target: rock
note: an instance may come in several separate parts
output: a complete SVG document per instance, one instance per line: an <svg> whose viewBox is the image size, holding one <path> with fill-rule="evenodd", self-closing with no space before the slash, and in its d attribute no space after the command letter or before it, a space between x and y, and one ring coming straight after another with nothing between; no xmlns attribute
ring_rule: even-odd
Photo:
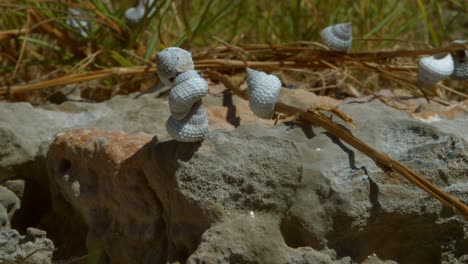
<svg viewBox="0 0 468 264"><path fill-rule="evenodd" d="M19 198L21 199L23 196L24 192L25 184L24 180L9 180L4 183L4 186L11 191Z"/></svg>
<svg viewBox="0 0 468 264"><path fill-rule="evenodd" d="M9 263L42 264L52 264L52 257L54 249L54 245L52 241L46 238L46 232L31 228L28 231L28 235L22 236L14 229L0 231L0 259Z"/></svg>
<svg viewBox="0 0 468 264"><path fill-rule="evenodd" d="M386 260L402 263L462 263L468 259L467 223L439 202L401 178L389 178L369 159L320 129L309 125L290 123L269 128L245 123L257 123L255 118L249 119L247 111L232 98L234 103L225 105L207 96L208 114L217 118L210 124L215 128L237 129L230 131L212 131L204 142L197 144L179 143L167 140L164 123L169 114L166 102L148 94L137 98L120 96L99 104L71 102L35 107L22 103L0 103L0 179L14 177L26 180L22 208L15 213L12 224L24 231L28 226L38 226L46 230L57 246L56 258L85 255L88 250L97 254L102 262L123 263L185 262L231 258L262 263L262 257L271 255L304 263L309 259L326 263L343 263ZM468 204L467 162L468 121L463 111L453 116L454 120L438 119L424 122L406 113L388 107L378 102L364 103L355 101L342 106L342 110L352 116L359 127L351 132L367 143L410 166L447 192ZM291 100L302 101L301 107L309 107L299 91ZM49 150L49 144L56 134L71 128L87 128L60 133ZM251 210L256 219L255 226L242 226L251 220ZM225 115L230 116L229 123L223 123ZM45 168L47 152L48 172ZM272 126L270 121L261 124Z"/></svg>
<svg viewBox="0 0 468 264"><path fill-rule="evenodd" d="M153 140L145 135L131 135L89 130L73 130L59 135L51 146L48 159L51 182L55 185L54 202L61 197L84 219L88 232L88 241L101 239L106 256L117 263L130 257L142 261L158 258L173 262L205 263L223 263L236 262L269 263L268 258L294 263L348 263L352 262L383 263L375 254L389 263L425 263L435 260L444 264L466 260L468 253L463 248L468 245L467 222L432 197L400 178L389 178L367 157L355 151L321 129L291 124L266 129L255 125L242 126L232 132L212 131L204 142L195 144ZM387 153L414 168L437 185L466 203L468 199L467 181L468 153L464 131L468 128L468 120L442 121L428 124L414 119L409 115L387 107L380 103L344 105L343 110L354 118L359 127L353 133L370 145ZM140 230L142 226L152 231L150 236L135 235L134 230ZM130 244L134 248L130 252L121 250ZM111 236L117 229L120 237Z"/></svg>
<svg viewBox="0 0 468 264"><path fill-rule="evenodd" d="M260 214L256 216L250 216L246 214L232 215L224 221L218 224L214 225L203 234L200 245L197 249L189 258L186 263L190 264L201 263L309 263L341 263L338 261L333 261L331 256L325 253L318 252L309 247L299 248L294 249L287 246L283 238L279 228L279 222L271 216Z"/></svg>
<svg viewBox="0 0 468 264"><path fill-rule="evenodd" d="M151 263L157 261L200 263L275 263L273 259L283 263L426 263L435 261L442 263L460 263L468 258L468 223L438 201L402 178L389 178L367 157L355 151L324 130L307 125L290 123L265 129L257 125L244 125L231 132L218 130L210 132L206 140L200 143L179 143L175 141L162 141L148 136L80 129L59 134L50 147L48 158L49 175L53 191L53 204L69 204L67 214L74 212L84 220L82 230L88 230L87 243L101 241L103 258L113 263ZM410 115L390 108L378 102L344 105L341 109L353 117L359 128L352 133L370 145L385 152L423 174L428 179L463 202L468 203L467 149L465 134L468 124L466 119L445 120L432 123L421 122ZM151 232L135 232L135 230L151 230Z"/></svg>
<svg viewBox="0 0 468 264"><path fill-rule="evenodd" d="M6 188L2 186L0 186L0 231L9 229L11 226L10 221L15 211L20 208L20 201L16 195L12 192Z"/></svg>

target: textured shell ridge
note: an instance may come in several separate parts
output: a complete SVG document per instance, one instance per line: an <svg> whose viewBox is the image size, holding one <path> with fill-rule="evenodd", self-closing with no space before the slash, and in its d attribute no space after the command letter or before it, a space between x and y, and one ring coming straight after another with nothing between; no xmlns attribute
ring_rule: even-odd
<svg viewBox="0 0 468 264"><path fill-rule="evenodd" d="M167 120L166 125L166 129L171 137L178 141L185 142L195 142L202 141L206 136L209 130L208 127L208 119L205 111L202 105L201 105L185 118L181 120L177 120L172 116Z"/></svg>
<svg viewBox="0 0 468 264"><path fill-rule="evenodd" d="M352 44L352 26L351 21L347 23L338 24L331 26L329 26L322 30L321 37L324 42L330 49L338 51L350 51Z"/></svg>
<svg viewBox="0 0 468 264"><path fill-rule="evenodd" d="M454 67L455 65L453 76L456 79L460 80L464 80L464 81L468 80L468 60L464 61L460 60L461 61L455 61Z"/></svg>
<svg viewBox="0 0 468 264"><path fill-rule="evenodd" d="M208 90L208 86L205 80L199 77L195 78L188 79L182 82L178 82L173 88L170 93L169 98L169 105L171 113L178 120L182 119L190 113L192 105L194 104L207 94Z"/></svg>
<svg viewBox="0 0 468 264"><path fill-rule="evenodd" d="M175 47L171 47L163 50L156 55L157 59L156 61L157 71L158 75L162 82L167 85L171 85L171 79L176 77L180 73L186 72L194 69L194 65L191 57L191 53L182 49Z"/></svg>
<svg viewBox="0 0 468 264"><path fill-rule="evenodd" d="M277 77L273 75L269 75L263 72L257 71L251 69L247 69L248 79L247 77L248 90L250 98L249 99L249 105L253 113L258 117L266 119L271 118L274 112L274 107L281 88L281 82Z"/></svg>
<svg viewBox="0 0 468 264"><path fill-rule="evenodd" d="M421 86L426 86L435 84L439 81L447 79L453 74L455 65L452 56L449 54L441 58L441 54L437 54L432 56L421 58L418 64L418 84Z"/></svg>
<svg viewBox="0 0 468 264"><path fill-rule="evenodd" d="M464 81L468 80L468 50L464 50L455 56L454 61L454 71L452 77L455 79ZM455 40L451 43L460 44L464 44L468 43L468 40Z"/></svg>

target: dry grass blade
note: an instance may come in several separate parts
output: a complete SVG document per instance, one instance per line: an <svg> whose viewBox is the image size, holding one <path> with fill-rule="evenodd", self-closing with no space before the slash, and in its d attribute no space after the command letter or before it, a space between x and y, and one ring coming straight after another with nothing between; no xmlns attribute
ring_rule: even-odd
<svg viewBox="0 0 468 264"><path fill-rule="evenodd" d="M11 38L17 37L23 35L28 34L32 31L30 29L24 28L22 29L17 29L1 31L0 34L0 42L7 40Z"/></svg>
<svg viewBox="0 0 468 264"><path fill-rule="evenodd" d="M118 68L112 68L101 70L96 71L88 73L77 74L73 74L65 76L50 80L34 83L29 84L17 85L13 87L0 87L0 95L7 95L9 90L10 95L48 88L58 86L60 86L87 81L108 78L114 76L131 75L148 73L152 73L156 72L156 68L140 67L134 67L130 68L120 67L122 68L116 67Z"/></svg>
<svg viewBox="0 0 468 264"><path fill-rule="evenodd" d="M384 167L386 172L393 171L404 177L414 184L457 212L461 214L464 218L468 220L468 206L463 203L454 197L448 194L427 180L416 172L385 154L378 151L359 139L352 135L350 131L331 120L317 111L305 111L297 107L282 102L279 99L276 104L275 111L281 113L292 116L299 114L302 119L320 126L369 157L376 162L379 166ZM210 75L222 82L225 86L244 99L248 100L248 94L237 85L232 82L228 76L211 71Z"/></svg>

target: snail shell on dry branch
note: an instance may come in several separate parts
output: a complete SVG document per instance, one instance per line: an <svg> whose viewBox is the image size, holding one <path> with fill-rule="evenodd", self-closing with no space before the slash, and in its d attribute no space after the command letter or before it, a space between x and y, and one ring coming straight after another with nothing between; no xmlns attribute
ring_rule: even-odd
<svg viewBox="0 0 468 264"><path fill-rule="evenodd" d="M204 96L208 93L208 86L206 82L195 70L191 70L180 74L175 78L174 82L174 86L171 91L169 97L169 103L170 111L172 115L175 119L180 120L187 116L190 113L192 106Z"/></svg>
<svg viewBox="0 0 468 264"><path fill-rule="evenodd" d="M321 33L321 37L325 44L331 49L336 51L340 51L347 52L351 50L352 44L352 22L347 22L349 23L344 23L326 27Z"/></svg>
<svg viewBox="0 0 468 264"><path fill-rule="evenodd" d="M250 99L249 97L249 104L252 111L255 115L261 118L267 119L271 118L274 112L275 104L281 88L281 83L279 79L275 76L266 74L266 73L248 68L247 73L248 77L247 82Z"/></svg>
<svg viewBox="0 0 468 264"><path fill-rule="evenodd" d="M185 142L196 142L201 141L205 138L208 131L208 119L204 108L201 104L195 106L191 113L182 120L178 120L173 117L175 116L170 116L166 123L166 129L171 137L178 141Z"/></svg>
<svg viewBox="0 0 468 264"><path fill-rule="evenodd" d="M169 47L158 53L157 56L156 63L158 76L163 83L167 85L172 84L172 80L176 77L177 74L184 72L189 71L194 69L194 65L192 60L191 53L187 51L180 48L174 47Z"/></svg>
<svg viewBox="0 0 468 264"><path fill-rule="evenodd" d="M421 58L418 64L418 86L427 86L435 84L439 81L447 79L453 74L454 70L454 61L451 55L449 54L445 56L441 54L438 54L428 57Z"/></svg>

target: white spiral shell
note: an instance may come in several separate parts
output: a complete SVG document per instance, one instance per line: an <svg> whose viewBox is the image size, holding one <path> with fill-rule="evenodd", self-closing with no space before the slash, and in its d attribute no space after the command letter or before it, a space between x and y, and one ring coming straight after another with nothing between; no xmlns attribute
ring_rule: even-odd
<svg viewBox="0 0 468 264"><path fill-rule="evenodd" d="M321 37L325 44L331 49L337 51L347 52L351 50L352 44L352 22L338 24L331 26L329 26L322 30Z"/></svg>
<svg viewBox="0 0 468 264"><path fill-rule="evenodd" d="M281 88L281 83L279 79L275 76L266 74L266 73L248 68L247 71L247 82L249 94L249 105L253 113L257 116L261 118L267 119L271 118L274 112L275 104Z"/></svg>
<svg viewBox="0 0 468 264"><path fill-rule="evenodd" d="M460 53L462 54L457 54L455 55L459 55L454 58L454 72L452 76L455 79L461 80L465 81L468 80L468 50L465 50ZM456 40L452 43L457 43L464 44L468 43L468 40Z"/></svg>
<svg viewBox="0 0 468 264"><path fill-rule="evenodd" d="M437 54L429 57L425 57L420 59L418 65L418 86L427 86L435 84L439 81L447 79L453 74L454 70L454 60L450 54L444 56L440 54Z"/></svg>
<svg viewBox="0 0 468 264"><path fill-rule="evenodd" d="M202 141L206 136L208 132L208 119L204 108L202 105L198 105L188 116L181 120L174 119L174 116L170 116L166 123L166 129L171 137L178 141L185 142L195 142Z"/></svg>
<svg viewBox="0 0 468 264"><path fill-rule="evenodd" d="M177 74L184 72L189 71L194 69L194 65L192 60L191 53L187 51L180 48L174 47L169 47L158 53L156 63L157 69L157 73L160 79L164 84L169 85L172 83L172 79L176 77Z"/></svg>
<svg viewBox="0 0 468 264"><path fill-rule="evenodd" d="M169 103L170 111L172 115L175 119L180 120L187 116L190 113L192 106L204 96L208 93L208 86L206 82L195 70L191 70L180 74L176 77L174 81L174 85L170 93L169 98Z"/></svg>

